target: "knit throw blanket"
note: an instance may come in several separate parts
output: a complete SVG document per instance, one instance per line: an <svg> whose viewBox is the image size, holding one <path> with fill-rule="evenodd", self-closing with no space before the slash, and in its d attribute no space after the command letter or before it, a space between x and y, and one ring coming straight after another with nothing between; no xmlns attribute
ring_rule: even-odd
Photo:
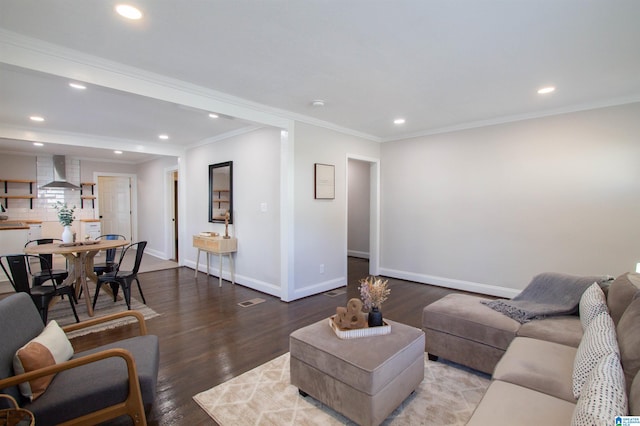
<svg viewBox="0 0 640 426"><path fill-rule="evenodd" d="M595 282L600 283L606 281L609 277L581 277L557 273L542 273L535 276L527 287L517 296L510 300L504 299L481 302L493 309L506 315L521 323L550 316L575 314L578 310L580 299L584 291Z"/></svg>

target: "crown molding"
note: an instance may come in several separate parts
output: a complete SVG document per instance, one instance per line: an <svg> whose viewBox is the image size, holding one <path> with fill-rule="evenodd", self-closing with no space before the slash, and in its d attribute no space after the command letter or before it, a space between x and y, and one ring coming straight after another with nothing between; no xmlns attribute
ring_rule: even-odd
<svg viewBox="0 0 640 426"><path fill-rule="evenodd" d="M183 156L185 152L184 148L176 145L151 143L132 140L68 132L51 130L39 130L28 127L11 126L0 124L0 138L38 142L81 147L114 150L119 150L143 154L166 156Z"/></svg>
<svg viewBox="0 0 640 426"><path fill-rule="evenodd" d="M190 83L91 55L9 31L0 28L0 61L12 65L78 80L194 108L218 113L285 129L294 121L298 121L381 143L380 138L310 117L258 103Z"/></svg>
<svg viewBox="0 0 640 426"><path fill-rule="evenodd" d="M618 106L640 102L640 94L630 96L610 99L595 102L587 103L549 110L534 113L506 116L488 120L483 120L444 127L416 133L406 134L397 137L382 139L383 143L441 134L492 126L553 116L577 112Z"/></svg>

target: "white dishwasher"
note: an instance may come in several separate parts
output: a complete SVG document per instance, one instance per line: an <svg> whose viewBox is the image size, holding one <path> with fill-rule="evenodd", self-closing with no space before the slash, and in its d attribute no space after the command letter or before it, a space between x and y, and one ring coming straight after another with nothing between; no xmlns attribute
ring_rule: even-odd
<svg viewBox="0 0 640 426"><path fill-rule="evenodd" d="M29 223L28 240L28 241L37 240L42 238L42 224L40 223Z"/></svg>
<svg viewBox="0 0 640 426"><path fill-rule="evenodd" d="M96 219L84 219L80 221L80 234L76 240L83 241L88 235L91 240L94 240L101 235L101 222Z"/></svg>

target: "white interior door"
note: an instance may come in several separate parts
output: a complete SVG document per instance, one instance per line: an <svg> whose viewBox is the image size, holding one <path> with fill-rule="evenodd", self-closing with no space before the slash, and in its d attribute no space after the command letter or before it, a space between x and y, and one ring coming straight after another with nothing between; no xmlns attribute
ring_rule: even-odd
<svg viewBox="0 0 640 426"><path fill-rule="evenodd" d="M132 239L131 208L131 183L129 177L109 176L98 176L99 206L99 210L103 234L119 234L125 236L130 242Z"/></svg>

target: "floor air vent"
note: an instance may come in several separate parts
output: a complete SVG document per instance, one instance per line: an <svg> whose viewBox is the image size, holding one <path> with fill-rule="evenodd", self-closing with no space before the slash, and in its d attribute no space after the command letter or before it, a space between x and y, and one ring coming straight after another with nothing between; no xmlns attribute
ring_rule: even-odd
<svg viewBox="0 0 640 426"><path fill-rule="evenodd" d="M346 289L337 289L324 293L327 296L331 297L335 297L346 293Z"/></svg>
<svg viewBox="0 0 640 426"><path fill-rule="evenodd" d="M260 303L265 302L265 299L258 298L254 298L249 300L238 303L239 306L244 307L248 307L253 306Z"/></svg>

